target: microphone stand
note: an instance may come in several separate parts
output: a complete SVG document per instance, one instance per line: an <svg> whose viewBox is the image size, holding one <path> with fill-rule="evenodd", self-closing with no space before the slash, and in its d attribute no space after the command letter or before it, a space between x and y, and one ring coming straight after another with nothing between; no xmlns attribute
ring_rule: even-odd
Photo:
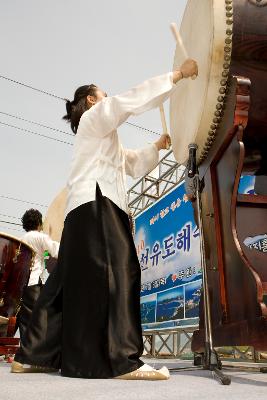
<svg viewBox="0 0 267 400"><path fill-rule="evenodd" d="M201 365L195 365L191 367L179 368L171 368L170 371L183 371L187 370L189 371L199 369L207 370L211 371L218 380L224 385L230 385L231 381L230 377L221 372L222 365L220 361L217 353L213 346L212 326L211 322L210 299L208 287L207 264L206 266L205 248L203 228L203 223L201 199L201 191L199 173L196 161L196 156L197 144L189 144L188 174L189 178L193 179L195 191L196 203L197 207L198 221L200 244L201 263L203 288L204 321L205 340L204 345L204 352Z"/></svg>

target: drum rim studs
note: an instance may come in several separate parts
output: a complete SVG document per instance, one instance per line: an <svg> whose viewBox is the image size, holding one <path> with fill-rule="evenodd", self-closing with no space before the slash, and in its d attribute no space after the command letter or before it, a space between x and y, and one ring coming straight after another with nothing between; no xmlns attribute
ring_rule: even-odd
<svg viewBox="0 0 267 400"><path fill-rule="evenodd" d="M208 133L209 136L211 137L215 137L216 134L214 130L210 130Z"/></svg>
<svg viewBox="0 0 267 400"><path fill-rule="evenodd" d="M231 52L231 47L228 45L224 47L224 51L227 53Z"/></svg>

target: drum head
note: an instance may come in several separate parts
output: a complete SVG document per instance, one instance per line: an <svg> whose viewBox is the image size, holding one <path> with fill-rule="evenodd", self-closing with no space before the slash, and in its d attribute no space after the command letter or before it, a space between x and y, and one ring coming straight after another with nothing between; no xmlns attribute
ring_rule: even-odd
<svg viewBox="0 0 267 400"><path fill-rule="evenodd" d="M53 240L60 242L61 237L63 229L64 223L66 204L67 194L67 190L66 188L61 191L53 201L49 207L44 222L43 231L49 235Z"/></svg>
<svg viewBox="0 0 267 400"><path fill-rule="evenodd" d="M187 6L182 21L180 32L184 45L189 57L197 61L199 69L199 75L196 80L184 79L178 82L177 87L170 100L170 130L174 155L178 162L184 164L188 157L188 145L195 142L198 146L197 158L199 162L201 155L208 151L211 140L207 141L208 137L213 137L211 131L215 132L219 120L216 106L223 100L229 67L226 61L230 59L231 47L226 44L231 41L229 25L226 14L227 0L188 0ZM184 54L179 45L177 45L174 60L173 70L178 69L185 59Z"/></svg>

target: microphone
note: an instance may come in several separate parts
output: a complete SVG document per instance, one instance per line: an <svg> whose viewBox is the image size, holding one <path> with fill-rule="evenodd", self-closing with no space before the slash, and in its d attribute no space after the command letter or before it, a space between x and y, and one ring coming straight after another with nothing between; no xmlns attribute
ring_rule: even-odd
<svg viewBox="0 0 267 400"><path fill-rule="evenodd" d="M189 178L193 178L195 175L197 171L196 158L196 151L198 148L197 144L193 143L192 143L188 145L189 152L188 167L188 176Z"/></svg>

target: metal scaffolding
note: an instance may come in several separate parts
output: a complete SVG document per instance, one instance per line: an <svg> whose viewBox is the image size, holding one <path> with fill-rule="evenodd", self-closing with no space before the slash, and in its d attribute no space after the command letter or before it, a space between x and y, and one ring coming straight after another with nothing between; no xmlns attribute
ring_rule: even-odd
<svg viewBox="0 0 267 400"><path fill-rule="evenodd" d="M184 179L185 167L177 163L175 159L172 151L169 151L159 162L156 168L136 182L128 191L128 203L131 213L134 218L139 214L158 200L176 186ZM163 331L144 331L143 334L145 353L148 357L159 357L163 356L174 357L179 357L182 353L186 353L190 352L190 343L193 331L196 327L189 327L186 329L180 329Z"/></svg>
<svg viewBox="0 0 267 400"><path fill-rule="evenodd" d="M177 163L175 159L172 151L169 151L160 161L155 169L136 182L128 191L128 203L132 216L135 217L158 200L176 186L183 180L185 172L185 167Z"/></svg>

